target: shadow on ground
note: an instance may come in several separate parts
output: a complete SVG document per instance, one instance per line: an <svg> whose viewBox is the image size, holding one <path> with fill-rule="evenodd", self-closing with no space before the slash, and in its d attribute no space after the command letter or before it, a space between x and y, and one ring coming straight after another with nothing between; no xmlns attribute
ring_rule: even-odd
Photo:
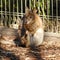
<svg viewBox="0 0 60 60"><path fill-rule="evenodd" d="M2 50L4 49L0 48L0 60L2 60L2 58L6 57L7 59L7 57L11 60L21 60L16 56L12 53L13 52L6 50ZM3 60L4 60L4 59L3 58Z"/></svg>

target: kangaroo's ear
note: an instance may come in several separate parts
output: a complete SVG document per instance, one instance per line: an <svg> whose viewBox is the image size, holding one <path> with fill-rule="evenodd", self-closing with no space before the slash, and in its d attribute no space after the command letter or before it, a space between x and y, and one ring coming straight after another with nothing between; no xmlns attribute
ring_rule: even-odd
<svg viewBox="0 0 60 60"><path fill-rule="evenodd" d="M33 13L37 13L37 9L35 7L33 10Z"/></svg>
<svg viewBox="0 0 60 60"><path fill-rule="evenodd" d="M29 8L27 6L25 9L25 14L28 14L29 12Z"/></svg>

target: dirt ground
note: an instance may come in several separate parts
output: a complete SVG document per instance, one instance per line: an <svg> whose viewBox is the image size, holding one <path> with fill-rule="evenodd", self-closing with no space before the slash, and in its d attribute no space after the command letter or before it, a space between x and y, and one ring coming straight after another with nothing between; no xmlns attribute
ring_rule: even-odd
<svg viewBox="0 0 60 60"><path fill-rule="evenodd" d="M45 37L45 39L42 45L38 47L30 47L32 48L28 47L29 48L23 47L7 47L7 50L5 50L1 48L0 49L0 60L60 60L60 38L58 38L52 37L54 38L50 37Z"/></svg>

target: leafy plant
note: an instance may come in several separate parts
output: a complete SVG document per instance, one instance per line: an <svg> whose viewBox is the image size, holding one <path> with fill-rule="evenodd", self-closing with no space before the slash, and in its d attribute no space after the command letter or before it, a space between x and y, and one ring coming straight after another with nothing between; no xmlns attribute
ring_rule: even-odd
<svg viewBox="0 0 60 60"><path fill-rule="evenodd" d="M45 15L43 16L47 15L47 8L48 10L48 14L50 14L50 0L37 0L39 1L36 0L31 0L31 8L33 9L35 7L38 9L38 13L41 15ZM34 2L35 1L35 4ZM47 6L47 4L48 4L48 5ZM35 5L36 6L34 6L34 5Z"/></svg>

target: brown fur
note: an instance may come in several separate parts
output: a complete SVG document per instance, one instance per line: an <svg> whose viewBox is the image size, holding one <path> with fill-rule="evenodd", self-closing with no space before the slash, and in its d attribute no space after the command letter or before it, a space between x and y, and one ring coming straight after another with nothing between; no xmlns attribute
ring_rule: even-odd
<svg viewBox="0 0 60 60"><path fill-rule="evenodd" d="M33 9L32 13L31 11L28 11L28 14L27 12L25 16L26 20L30 21L28 20L33 20L28 24L26 24L24 25L25 29L29 31L29 32L34 34L35 33L37 29L42 27L43 28L42 24L42 20L40 18ZM30 17L31 17L31 18L30 19ZM40 21L39 22L39 20L40 20Z"/></svg>
<svg viewBox="0 0 60 60"><path fill-rule="evenodd" d="M26 31L29 31L26 33L27 35L26 47L27 45L28 47L31 43L30 42L30 37L28 37L33 35L34 37L34 35L38 29L42 28L43 31L43 27L42 20L38 15L38 14L35 13L37 12L36 9L31 10L30 11L27 7L25 15L23 17L24 25L24 29L25 27Z"/></svg>

